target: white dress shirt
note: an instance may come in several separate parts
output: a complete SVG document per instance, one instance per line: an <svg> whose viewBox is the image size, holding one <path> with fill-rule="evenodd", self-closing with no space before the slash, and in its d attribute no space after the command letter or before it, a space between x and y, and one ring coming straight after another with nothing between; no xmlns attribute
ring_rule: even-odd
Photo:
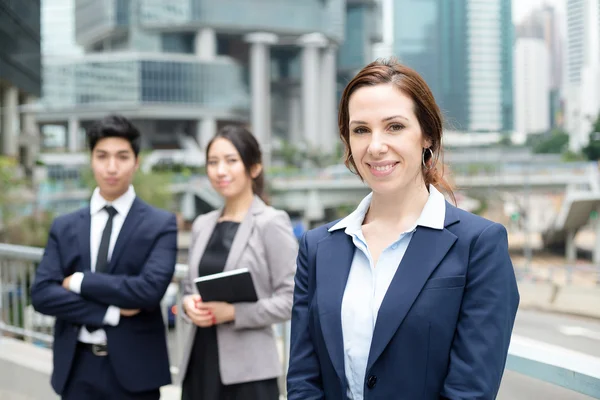
<svg viewBox="0 0 600 400"><path fill-rule="evenodd" d="M90 243L91 271L95 272L97 257L103 232L108 220L108 212L103 208L110 204L117 212L113 218L113 222L109 245L107 262L110 261L115 244L126 217L135 199L136 195L133 186L130 186L127 192L112 202L108 202L101 196L98 187L94 191L90 203L90 213L91 217L90 234ZM82 327L79 334L78 340L85 343L100 344L106 344L106 334L103 329L99 329L91 333L84 327ZM104 319L104 325L117 326L120 320L120 308L110 305ZM75 272L72 277L69 284L69 289L76 293L80 294L84 274L80 272Z"/></svg>
<svg viewBox="0 0 600 400"><path fill-rule="evenodd" d="M345 228L345 233L352 237L356 249L343 296L341 314L343 338L345 373L348 385L348 397L352 400L363 400L366 371L373 333L379 309L390 284L406 251L417 226L422 226L440 230L444 228L446 205L444 196L434 187L429 185L429 197L421 214L412 228L401 234L398 239L382 252L375 267L362 231L362 225L371 201L372 193L363 199L355 211L329 229L331 231Z"/></svg>

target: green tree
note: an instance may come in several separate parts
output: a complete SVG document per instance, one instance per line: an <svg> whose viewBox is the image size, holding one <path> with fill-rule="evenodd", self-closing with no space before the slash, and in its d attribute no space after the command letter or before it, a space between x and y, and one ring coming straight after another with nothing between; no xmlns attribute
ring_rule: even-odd
<svg viewBox="0 0 600 400"><path fill-rule="evenodd" d="M582 153L586 156L588 160L596 161L600 159L600 112L594 122L593 122L589 136L589 141L587 146L582 149Z"/></svg>
<svg viewBox="0 0 600 400"><path fill-rule="evenodd" d="M561 157L561 158L563 162L571 162L584 161L587 159L586 158L583 154L574 152L569 150L568 150L564 152L563 153Z"/></svg>
<svg viewBox="0 0 600 400"><path fill-rule="evenodd" d="M508 135L503 135L499 141L498 144L503 147L508 147L513 145L511 144L513 144L510 136Z"/></svg>
<svg viewBox="0 0 600 400"><path fill-rule="evenodd" d="M151 172L149 173L142 173L138 170L133 182L137 196L146 202L156 207L175 212L179 210L175 202L175 198L171 190L170 185L174 183L173 174L168 172L158 173Z"/></svg>
<svg viewBox="0 0 600 400"><path fill-rule="evenodd" d="M49 229L54 217L52 213L40 210L36 207L35 190L31 181L21 176L18 164L15 159L7 157L0 157L0 242L31 246L43 247L46 243Z"/></svg>
<svg viewBox="0 0 600 400"><path fill-rule="evenodd" d="M0 157L0 229L3 241L7 241L6 234L6 229L16 212L17 199L17 195L15 192L23 185L22 180L18 178L18 166L15 159L8 157Z"/></svg>
<svg viewBox="0 0 600 400"><path fill-rule="evenodd" d="M284 162L287 167L301 167L303 155L301 150L293 144L287 141L283 141L282 146L277 155L279 155Z"/></svg>
<svg viewBox="0 0 600 400"><path fill-rule="evenodd" d="M175 199L170 186L175 182L174 173L166 171L156 172L152 171L146 173L139 169L134 176L133 184L136 194L139 198L151 205L174 212L178 209ZM82 172L82 178L86 187L92 190L97 186L90 167Z"/></svg>
<svg viewBox="0 0 600 400"><path fill-rule="evenodd" d="M553 130L549 136L543 137L538 142L533 145L533 152L540 154L560 154L566 151L568 145L569 139L569 135L561 130Z"/></svg>

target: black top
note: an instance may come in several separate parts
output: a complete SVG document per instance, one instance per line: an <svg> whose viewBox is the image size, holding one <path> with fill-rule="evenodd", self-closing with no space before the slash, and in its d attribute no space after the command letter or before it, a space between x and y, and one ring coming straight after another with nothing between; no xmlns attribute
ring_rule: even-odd
<svg viewBox="0 0 600 400"><path fill-rule="evenodd" d="M198 267L198 276L200 277L223 272L233 241L240 223L232 221L224 221L217 223L207 245Z"/></svg>
<svg viewBox="0 0 600 400"><path fill-rule="evenodd" d="M256 400L279 400L278 381L273 379L230 385L223 385L220 377L217 335L215 325L207 328L197 328L191 355L187 370L182 386L182 400L216 400L233 399ZM239 222L223 221L216 224L198 267L198 276L203 276L218 273L223 271L236 233L239 226Z"/></svg>

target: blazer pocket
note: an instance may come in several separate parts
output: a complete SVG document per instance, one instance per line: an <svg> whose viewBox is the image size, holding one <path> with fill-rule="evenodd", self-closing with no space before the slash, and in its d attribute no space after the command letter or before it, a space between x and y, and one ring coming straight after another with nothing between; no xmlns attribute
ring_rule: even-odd
<svg viewBox="0 0 600 400"><path fill-rule="evenodd" d="M445 277L436 278L428 280L423 289L423 290L430 289L441 289L461 287L465 285L466 280L466 276L451 276Z"/></svg>

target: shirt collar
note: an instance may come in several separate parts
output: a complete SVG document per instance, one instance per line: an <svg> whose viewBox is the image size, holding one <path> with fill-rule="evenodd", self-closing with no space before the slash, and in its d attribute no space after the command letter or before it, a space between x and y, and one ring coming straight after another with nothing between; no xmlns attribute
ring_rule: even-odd
<svg viewBox="0 0 600 400"><path fill-rule="evenodd" d="M125 216L127 215L134 201L136 196L135 191L132 185L130 185L127 191L122 195L118 198L111 202L109 202L102 197L98 187L96 187L92 195L90 203L90 214L93 215L101 211L105 206L109 205L113 206L120 215Z"/></svg>
<svg viewBox="0 0 600 400"><path fill-rule="evenodd" d="M429 197L419 217L416 222L416 226L428 227L434 229L442 230L444 227L446 207L444 196L433 185L429 185ZM350 214L329 229L329 232L345 228L345 232L350 235L360 231L365 217L370 205L372 197L372 191L362 200L357 208Z"/></svg>

